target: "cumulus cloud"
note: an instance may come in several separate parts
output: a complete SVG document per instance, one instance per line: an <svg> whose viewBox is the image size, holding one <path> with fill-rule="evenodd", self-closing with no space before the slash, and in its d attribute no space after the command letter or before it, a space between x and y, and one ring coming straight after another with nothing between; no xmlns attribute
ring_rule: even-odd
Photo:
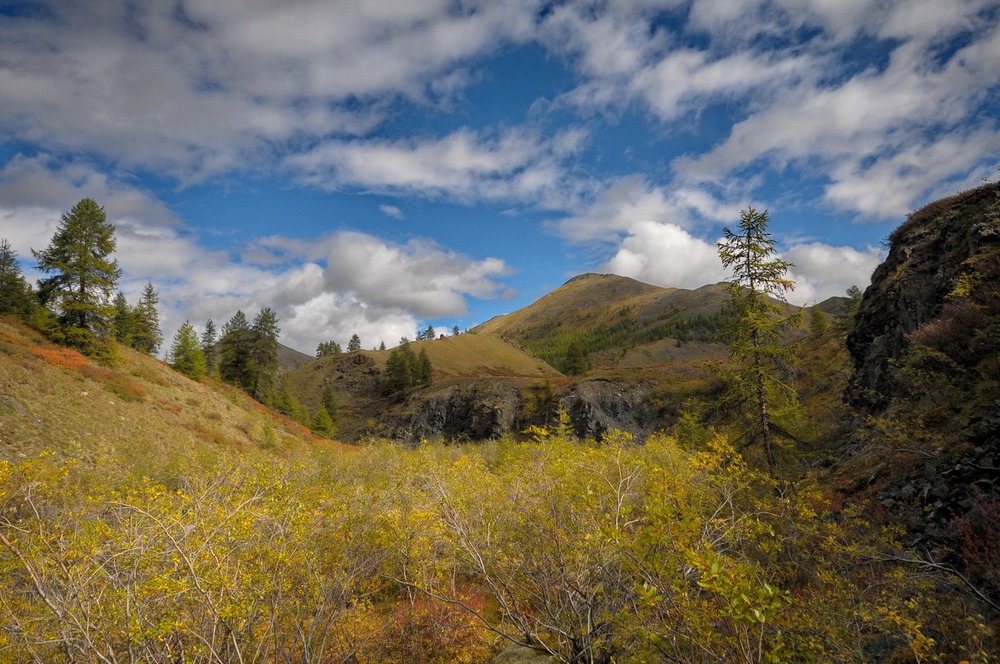
<svg viewBox="0 0 1000 664"><path fill-rule="evenodd" d="M869 246L860 250L846 246L835 246L815 242L795 245L784 253L783 258L793 263L788 276L795 281L795 289L788 297L789 301L803 305L816 303L835 296L843 296L850 286L857 286L863 290L869 285L871 275L882 260L878 248Z"/></svg>
<svg viewBox="0 0 1000 664"><path fill-rule="evenodd" d="M692 289L725 280L725 275L714 244L695 237L677 225L652 221L641 221L630 227L628 235L621 243L616 253L605 266L606 271L663 287Z"/></svg>

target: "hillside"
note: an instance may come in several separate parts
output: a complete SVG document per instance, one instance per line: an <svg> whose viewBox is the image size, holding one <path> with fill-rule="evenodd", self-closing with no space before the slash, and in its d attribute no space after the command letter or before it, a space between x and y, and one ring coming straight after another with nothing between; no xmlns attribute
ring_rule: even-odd
<svg viewBox="0 0 1000 664"><path fill-rule="evenodd" d="M328 385L332 388L338 411L338 431L343 440L353 441L370 436L394 436L399 428L400 410L413 410L381 394L381 380L390 351L361 351L322 358L289 373L289 380L298 398L307 409L316 410L323 391ZM410 396L416 401L446 390L460 390L484 382L503 386L514 391L543 385L565 383L565 377L539 359L496 335L461 334L428 341L410 342L415 353L426 352L433 368L433 385Z"/></svg>
<svg viewBox="0 0 1000 664"><path fill-rule="evenodd" d="M322 443L301 427L265 409L244 394L221 383L195 383L154 358L120 346L116 367L104 367L74 352L53 345L36 332L7 319L0 319L0 459L48 451L71 457L90 459L110 454L126 472L154 476L168 474L187 465L204 462L216 455L257 450L288 455Z"/></svg>
<svg viewBox="0 0 1000 664"><path fill-rule="evenodd" d="M656 287L625 277L603 274L584 274L570 280L559 288L519 311L492 319L473 329L474 333L497 334L515 341L557 368L564 368L566 353L571 344L576 344L586 355L590 366L595 369L630 368L721 358L727 354L725 344L719 342L718 335L728 320L725 306L727 296L724 284L708 285L695 290Z"/></svg>

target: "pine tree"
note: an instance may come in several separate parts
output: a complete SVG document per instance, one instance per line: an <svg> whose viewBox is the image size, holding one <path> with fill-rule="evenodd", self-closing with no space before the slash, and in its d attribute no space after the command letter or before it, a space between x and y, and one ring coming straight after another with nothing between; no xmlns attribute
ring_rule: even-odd
<svg viewBox="0 0 1000 664"><path fill-rule="evenodd" d="M387 396L393 396L405 393L414 383L413 369L414 365L413 353L408 344L403 344L390 351L386 364L385 377L383 383L383 393Z"/></svg>
<svg viewBox="0 0 1000 664"><path fill-rule="evenodd" d="M453 337L454 336L458 336L460 333L460 329L458 325L455 325L452 330Z"/></svg>
<svg viewBox="0 0 1000 664"><path fill-rule="evenodd" d="M317 346L316 353L316 358L318 359L341 353L342 351L341 347L336 341L330 340L331 341L322 342Z"/></svg>
<svg viewBox="0 0 1000 664"><path fill-rule="evenodd" d="M432 365L425 349L421 349L416 359L414 374L414 383L418 385L430 386L432 382Z"/></svg>
<svg viewBox="0 0 1000 664"><path fill-rule="evenodd" d="M379 346L378 350L382 351L386 350L386 346L384 341L381 341Z"/></svg>
<svg viewBox="0 0 1000 664"><path fill-rule="evenodd" d="M30 286L24 278L17 259L17 254L7 239L3 237L0 241L0 315L11 316L25 321L30 319L36 305L34 295Z"/></svg>
<svg viewBox="0 0 1000 664"><path fill-rule="evenodd" d="M217 333L215 323L210 317L206 322L201 338L201 346L206 359L207 373L212 374L216 373L218 362Z"/></svg>
<svg viewBox="0 0 1000 664"><path fill-rule="evenodd" d="M779 338L780 332L790 319L781 320L781 308L770 297L783 298L784 294L794 288L794 283L784 276L791 264L775 256L775 243L767 229L768 213L749 208L742 211L738 234L724 227L724 239L716 245L724 267L732 270L733 278L728 287L729 303L736 315L730 334L731 373L730 378L730 396L750 417L750 427L744 435L749 443L762 442L769 474L776 475L775 433L790 434L775 422L775 414L793 411L798 404L795 391L778 379L780 364L785 352Z"/></svg>
<svg viewBox="0 0 1000 664"><path fill-rule="evenodd" d="M175 335L169 354L168 361L175 370L185 374L194 380L199 380L206 374L207 368L205 356L194 328L189 321L185 321Z"/></svg>
<svg viewBox="0 0 1000 664"><path fill-rule="evenodd" d="M582 374L587 371L588 365L586 357L578 343L574 341L568 345L564 362L564 369L566 374L573 376Z"/></svg>
<svg viewBox="0 0 1000 664"><path fill-rule="evenodd" d="M32 251L41 272L50 276L39 281L39 296L43 304L55 307L59 312L59 322L64 327L65 341L88 352L99 350L97 341L109 331L112 313L111 296L121 275L117 262L108 258L116 249L115 227L106 221L105 211L92 199L85 197L61 217L61 221L48 247L41 251Z"/></svg>
<svg viewBox="0 0 1000 664"><path fill-rule="evenodd" d="M826 315L819 307L814 305L809 309L809 323L810 335L815 338L819 338L825 334L829 328L829 324Z"/></svg>
<svg viewBox="0 0 1000 664"><path fill-rule="evenodd" d="M152 355L156 353L162 342L162 335L160 330L158 308L159 298L151 282L147 282L144 287L142 296L133 311L135 326L132 336L132 347L141 352Z"/></svg>
<svg viewBox="0 0 1000 664"><path fill-rule="evenodd" d="M361 342L360 338L358 334L354 334L349 341L347 348L347 352L353 352L361 350Z"/></svg>
<svg viewBox="0 0 1000 664"><path fill-rule="evenodd" d="M237 311L231 319L224 325L219 343L220 353L219 364L220 379L247 391L251 390L253 373L251 365L251 349L252 335L248 321L242 311Z"/></svg>
<svg viewBox="0 0 1000 664"><path fill-rule="evenodd" d="M134 311L128 303L123 293L118 291L113 301L113 306L114 312L112 318L112 326L116 340L125 345L131 346L134 332L135 332L135 320Z"/></svg>
<svg viewBox="0 0 1000 664"><path fill-rule="evenodd" d="M251 349L252 385L249 391L252 396L259 401L266 403L274 387L274 381L279 369L278 348L278 337L280 330L277 325L278 320L276 314L268 307L264 307L254 319L251 329Z"/></svg>
<svg viewBox="0 0 1000 664"><path fill-rule="evenodd" d="M314 416L310 425L310 429L318 435L327 438L333 438L336 432L336 428L333 420L325 407L321 407Z"/></svg>

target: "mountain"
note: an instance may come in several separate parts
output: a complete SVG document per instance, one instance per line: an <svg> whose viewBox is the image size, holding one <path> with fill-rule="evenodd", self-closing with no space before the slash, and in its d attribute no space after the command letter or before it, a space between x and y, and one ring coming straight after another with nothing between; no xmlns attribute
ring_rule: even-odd
<svg viewBox="0 0 1000 664"><path fill-rule="evenodd" d="M313 361L316 357L303 353L278 342L278 358L279 366L282 371L292 371Z"/></svg>
<svg viewBox="0 0 1000 664"><path fill-rule="evenodd" d="M727 297L724 284L709 285L695 290L656 287L625 277L603 274L585 274L574 278L529 306L507 315L497 317L473 329L474 333L497 334L517 342L557 368L565 368L565 357L571 344L578 346L586 355L592 368L642 367L679 361L700 360L723 357L726 353L725 345L717 341L717 333L728 320L725 305Z"/></svg>

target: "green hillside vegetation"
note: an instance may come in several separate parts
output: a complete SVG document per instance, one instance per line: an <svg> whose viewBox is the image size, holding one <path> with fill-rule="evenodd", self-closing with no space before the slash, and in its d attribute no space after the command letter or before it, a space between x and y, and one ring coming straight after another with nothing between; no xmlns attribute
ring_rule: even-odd
<svg viewBox="0 0 1000 664"><path fill-rule="evenodd" d="M586 274L572 279L558 289L518 312L495 318L473 329L477 334L497 334L511 339L564 373L574 374L567 363L571 349L581 349L591 368L634 367L688 360L724 357L728 353L720 335L733 321L733 312L727 307L725 285L713 285L694 290L660 288L615 275ZM790 312L795 309L784 304L783 310Z"/></svg>

